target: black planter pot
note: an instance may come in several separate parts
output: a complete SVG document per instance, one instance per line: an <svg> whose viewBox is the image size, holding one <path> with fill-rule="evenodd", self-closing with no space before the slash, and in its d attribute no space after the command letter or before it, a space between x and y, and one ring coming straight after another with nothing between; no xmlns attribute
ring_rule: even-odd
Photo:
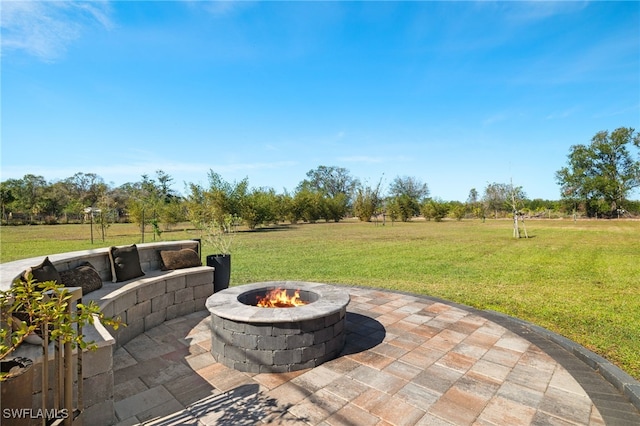
<svg viewBox="0 0 640 426"><path fill-rule="evenodd" d="M206 262L207 266L215 267L214 274L214 293L220 291L229 287L231 268L231 254L215 254L206 256Z"/></svg>
<svg viewBox="0 0 640 426"><path fill-rule="evenodd" d="M1 360L0 365L2 373L10 372L13 367L18 370L16 374L4 381L0 382L0 389L3 413L8 409L13 409L16 411L22 409L28 409L32 408L33 367L33 361L27 358L18 357L10 360ZM7 426L29 425L30 421L29 416L20 417L2 418L1 423Z"/></svg>

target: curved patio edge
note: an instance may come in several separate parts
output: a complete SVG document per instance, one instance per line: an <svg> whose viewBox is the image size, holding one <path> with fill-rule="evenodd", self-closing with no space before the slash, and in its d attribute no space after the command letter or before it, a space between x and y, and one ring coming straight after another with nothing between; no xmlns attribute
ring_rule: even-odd
<svg viewBox="0 0 640 426"><path fill-rule="evenodd" d="M579 344L561 335L530 322L499 312L491 310L483 310L438 297L384 288L378 288L348 284L334 284L343 286L370 289L400 294L422 298L450 305L483 317L502 326L535 344L546 352L572 374L589 395L597 406L602 403L599 386L589 386L581 375L581 368L574 363L577 360L601 377L629 400L632 405L640 412L640 382L609 361ZM554 343L568 353L569 358L549 345Z"/></svg>
<svg viewBox="0 0 640 426"><path fill-rule="evenodd" d="M229 368L217 362L210 352L212 318L201 313L158 326L162 328L120 348L119 359L130 359L118 371L116 383L122 391L116 398L117 426L135 424L162 425L182 423L210 425L233 423L250 418L262 423L327 425L332 424L404 424L409 425L462 424L570 424L590 426L640 425L640 411L627 395L619 390L598 367L594 367L574 352L575 343L565 347L560 336L522 320L489 310L481 310L431 296L371 287L336 284L349 292L351 301L347 314L347 345L340 356L320 366L283 375L245 373ZM172 367L161 371L140 367L147 363L154 366L158 362ZM132 395L129 388L140 383L150 383ZM165 345L165 351L159 352L157 344L175 340L177 345ZM151 394L163 396L157 400L146 398ZM192 371L177 368L186 363ZM608 363L595 355L601 366ZM580 354L590 353L580 347Z"/></svg>
<svg viewBox="0 0 640 426"><path fill-rule="evenodd" d="M572 354L604 378L623 394L628 397L631 403L640 411L640 382L609 361L593 352L581 345L563 336L535 324L495 311L488 310L483 312L485 312L492 316L506 318L509 320L529 329L533 332L545 337L551 341L557 344Z"/></svg>

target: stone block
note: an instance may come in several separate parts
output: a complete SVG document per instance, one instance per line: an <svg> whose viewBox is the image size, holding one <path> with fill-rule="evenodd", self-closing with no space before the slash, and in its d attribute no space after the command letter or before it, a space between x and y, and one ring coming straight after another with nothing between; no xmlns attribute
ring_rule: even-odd
<svg viewBox="0 0 640 426"><path fill-rule="evenodd" d="M194 299L193 288L183 288L185 289L176 290L175 293L175 297L174 295L175 300L174 303L177 304L183 303L189 301L193 301Z"/></svg>
<svg viewBox="0 0 640 426"><path fill-rule="evenodd" d="M192 273L186 276L186 287L193 287L205 284L211 284L212 286L213 280L213 271L205 271L197 273Z"/></svg>
<svg viewBox="0 0 640 426"><path fill-rule="evenodd" d="M151 300L146 300L133 306L127 310L127 322L136 322L142 320L151 313Z"/></svg>
<svg viewBox="0 0 640 426"><path fill-rule="evenodd" d="M326 342L325 343L325 349L327 353L332 353L336 354L340 352L342 349L344 345L344 337L343 335L339 335Z"/></svg>
<svg viewBox="0 0 640 426"><path fill-rule="evenodd" d="M273 325L273 335L285 335L298 334L301 328L299 323L279 323Z"/></svg>
<svg viewBox="0 0 640 426"><path fill-rule="evenodd" d="M223 325L224 329L235 332L242 333L246 332L246 324L227 320L225 319L223 323Z"/></svg>
<svg viewBox="0 0 640 426"><path fill-rule="evenodd" d="M266 325L259 325L247 324L245 328L245 333L261 336L272 336L273 334L273 327L270 325L264 324Z"/></svg>
<svg viewBox="0 0 640 426"><path fill-rule="evenodd" d="M245 352L243 349L229 345L225 345L224 352L224 358L238 362L246 362Z"/></svg>
<svg viewBox="0 0 640 426"><path fill-rule="evenodd" d="M174 304L174 298L175 292L170 292L155 297L151 299L151 311L153 312L166 311L167 307Z"/></svg>
<svg viewBox="0 0 640 426"><path fill-rule="evenodd" d="M174 318L182 316L195 312L195 303L192 299L191 301L187 301L179 304L175 304L171 306L167 307L167 320L174 319Z"/></svg>
<svg viewBox="0 0 640 426"><path fill-rule="evenodd" d="M80 418L83 425L111 425L117 423L117 419L115 413L115 408L113 398L108 400L105 400L90 406L86 406Z"/></svg>
<svg viewBox="0 0 640 426"><path fill-rule="evenodd" d="M112 301L113 307L114 315L120 315L126 311L137 303L137 294L135 291L131 291L120 295Z"/></svg>
<svg viewBox="0 0 640 426"><path fill-rule="evenodd" d="M195 299L203 298L205 299L212 295L214 290L213 283L207 283L209 284L204 284L196 286L193 287L193 295Z"/></svg>
<svg viewBox="0 0 640 426"><path fill-rule="evenodd" d="M258 345L257 349L266 350L264 349L273 350L282 350L287 349L287 336L257 336L257 341Z"/></svg>
<svg viewBox="0 0 640 426"><path fill-rule="evenodd" d="M206 310L206 303L207 297L203 297L205 298L194 298L195 306L195 310L197 311Z"/></svg>
<svg viewBox="0 0 640 426"><path fill-rule="evenodd" d="M223 328L224 326L224 322L223 318L213 314L211 314L211 321L212 327L217 328ZM251 333L254 334L256 333Z"/></svg>
<svg viewBox="0 0 640 426"><path fill-rule="evenodd" d="M85 379L97 375L113 370L113 352L112 345L108 345L99 347L95 350L84 351L82 355L83 376Z"/></svg>
<svg viewBox="0 0 640 426"><path fill-rule="evenodd" d="M219 355L223 355L224 353L225 344L223 340L212 338L211 345L211 352L216 360L217 360Z"/></svg>
<svg viewBox="0 0 640 426"><path fill-rule="evenodd" d="M220 356L218 360L218 362L229 368L231 368L233 369L237 361L235 361L232 359L222 356Z"/></svg>
<svg viewBox="0 0 640 426"><path fill-rule="evenodd" d="M181 276L172 278L166 280L166 291L168 292L172 292L186 287L186 280L185 276Z"/></svg>
<svg viewBox="0 0 640 426"><path fill-rule="evenodd" d="M144 332L144 321L143 319L133 322L128 322L126 327L120 327L117 331L117 335L116 339L118 347L125 344L135 337Z"/></svg>
<svg viewBox="0 0 640 426"><path fill-rule="evenodd" d="M162 309L151 313L145 317L144 322L145 320L145 331L157 326L163 323L166 319L166 309Z"/></svg>
<svg viewBox="0 0 640 426"><path fill-rule="evenodd" d="M624 391L625 395L627 395L631 401L632 404L639 410L640 410L640 384L631 383L626 385Z"/></svg>
<svg viewBox="0 0 640 426"><path fill-rule="evenodd" d="M220 327L213 327L212 332L212 339L215 341L219 341L226 344L233 344L233 337L235 333Z"/></svg>
<svg viewBox="0 0 640 426"><path fill-rule="evenodd" d="M162 295L166 293L166 282L163 278L162 280L156 281L143 286L137 290L137 298L139 304L142 301L150 300L158 296Z"/></svg>
<svg viewBox="0 0 640 426"><path fill-rule="evenodd" d="M326 348L324 343L310 346L308 347L302 348L302 353L301 362L305 362L322 357L326 352Z"/></svg>
<svg viewBox="0 0 640 426"><path fill-rule="evenodd" d="M260 373L260 365L256 364L248 363L239 363L235 362L233 366L234 369L241 372L252 373Z"/></svg>
<svg viewBox="0 0 640 426"><path fill-rule="evenodd" d="M319 320L313 320L303 321L297 324L300 330L301 331L305 333L312 333L316 331L324 328L324 321L321 317Z"/></svg>
<svg viewBox="0 0 640 426"><path fill-rule="evenodd" d="M328 316L324 318L324 324L325 328L327 328L339 322L342 317L342 312L337 312Z"/></svg>
<svg viewBox="0 0 640 426"><path fill-rule="evenodd" d="M287 349L291 349L304 347L312 345L314 342L314 334L310 334L306 333L308 334L287 335L286 338L287 345Z"/></svg>
<svg viewBox="0 0 640 426"><path fill-rule="evenodd" d="M333 327L329 327L331 328L325 328L317 331L313 333L313 342L314 344L318 344L323 343L333 338L334 336L334 331Z"/></svg>
<svg viewBox="0 0 640 426"><path fill-rule="evenodd" d="M246 361L247 362L260 365L267 364L275 364L274 358L275 352L271 351L263 350L257 350L249 349L245 351Z"/></svg>
<svg viewBox="0 0 640 426"><path fill-rule="evenodd" d="M83 382L84 390L83 394L84 396L84 405L89 406L94 405L106 400L113 399L114 391L114 378L113 371L109 371L95 376L84 378Z"/></svg>
<svg viewBox="0 0 640 426"><path fill-rule="evenodd" d="M292 349L276 351L273 352L273 360L272 364L280 365L299 364L302 360L302 356L303 350L299 348L297 349Z"/></svg>
<svg viewBox="0 0 640 426"><path fill-rule="evenodd" d="M258 343L258 336L246 334L238 333L232 333L232 345L247 349L257 349Z"/></svg>
<svg viewBox="0 0 640 426"><path fill-rule="evenodd" d="M105 316L106 317L115 317L114 306L112 302L109 303L106 303L102 306L101 311ZM96 303L100 304L97 302L96 302Z"/></svg>

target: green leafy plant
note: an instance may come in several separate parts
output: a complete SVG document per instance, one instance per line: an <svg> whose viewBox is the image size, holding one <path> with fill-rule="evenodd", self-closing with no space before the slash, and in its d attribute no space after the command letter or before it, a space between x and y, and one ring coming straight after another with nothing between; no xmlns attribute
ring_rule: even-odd
<svg viewBox="0 0 640 426"><path fill-rule="evenodd" d="M43 333L47 330L50 339L57 340L61 343L71 343L73 348L88 349L93 349L97 347L93 341L87 341L83 334L78 333L78 327L93 323L97 320L116 329L123 324L120 318L115 318L106 317L100 310L98 305L92 301L87 304L77 303L74 309L69 309L72 300L72 293L62 285L54 281L36 282L30 274L25 280L16 279L10 289L5 291L0 291L0 307L2 326L0 330L0 360L4 359L15 351L28 337L38 333ZM1 372L0 381L6 380L10 375Z"/></svg>
<svg viewBox="0 0 640 426"><path fill-rule="evenodd" d="M237 218L227 213L222 222L215 220L199 220L195 219L191 221L201 232L203 241L208 245L212 246L218 254L230 254L237 227Z"/></svg>

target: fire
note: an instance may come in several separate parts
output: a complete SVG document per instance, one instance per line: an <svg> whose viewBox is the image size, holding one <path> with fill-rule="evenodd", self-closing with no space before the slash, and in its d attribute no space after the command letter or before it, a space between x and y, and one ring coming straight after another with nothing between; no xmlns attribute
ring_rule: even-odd
<svg viewBox="0 0 640 426"><path fill-rule="evenodd" d="M289 296L286 289L277 288L270 291L263 297L258 296L256 306L274 308L293 307L305 305L309 302L300 299L300 290L295 290L295 291L293 296Z"/></svg>

